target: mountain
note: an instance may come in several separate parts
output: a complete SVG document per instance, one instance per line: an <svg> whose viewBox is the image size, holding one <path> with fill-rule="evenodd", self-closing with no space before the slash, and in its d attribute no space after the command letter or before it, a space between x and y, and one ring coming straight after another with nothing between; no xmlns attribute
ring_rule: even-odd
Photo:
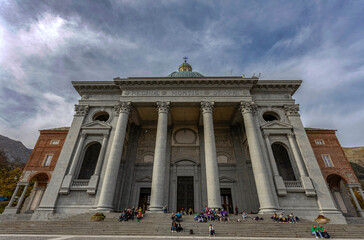
<svg viewBox="0 0 364 240"><path fill-rule="evenodd" d="M346 156L351 164L354 171L358 178L362 181L364 181L364 147L344 147L343 149L345 153Z"/></svg>
<svg viewBox="0 0 364 240"><path fill-rule="evenodd" d="M14 140L9 138L5 136L0 135L0 150L3 150L8 158L9 161L12 162L18 159L21 163L26 163L31 153L32 149L27 148L19 141Z"/></svg>

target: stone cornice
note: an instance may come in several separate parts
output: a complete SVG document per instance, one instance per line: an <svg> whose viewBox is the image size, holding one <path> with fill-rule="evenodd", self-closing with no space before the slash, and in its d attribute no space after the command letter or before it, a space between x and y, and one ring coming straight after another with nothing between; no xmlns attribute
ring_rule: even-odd
<svg viewBox="0 0 364 240"><path fill-rule="evenodd" d="M240 87L251 88L254 83L255 85L258 79L249 79L238 77L203 77L199 78L194 78L128 78L124 79L118 78L114 78L114 83L122 88L125 87L144 87L152 85L154 86L171 87L187 87L185 86L191 87L195 86L202 87L218 87L223 86L230 87L228 86L235 87Z"/></svg>
<svg viewBox="0 0 364 240"><path fill-rule="evenodd" d="M282 91L287 92L293 95L300 86L302 82L301 80L259 80L256 78L228 77L215 77L175 78L161 77L139 78L132 78L114 78L114 81L73 81L72 83L74 87L81 96L89 94L106 93L121 94L122 90L127 89L140 89L152 87L163 88L187 88L185 87L194 88L217 88L226 87L250 89L255 92L264 91Z"/></svg>
<svg viewBox="0 0 364 240"><path fill-rule="evenodd" d="M81 96L85 94L102 93L116 93L120 94L121 92L120 88L112 81L72 81L72 85Z"/></svg>
<svg viewBox="0 0 364 240"><path fill-rule="evenodd" d="M260 80L255 84L253 85L252 90L255 91L265 90L272 91L278 90L279 91L289 91L292 96L300 86L302 82L302 80Z"/></svg>

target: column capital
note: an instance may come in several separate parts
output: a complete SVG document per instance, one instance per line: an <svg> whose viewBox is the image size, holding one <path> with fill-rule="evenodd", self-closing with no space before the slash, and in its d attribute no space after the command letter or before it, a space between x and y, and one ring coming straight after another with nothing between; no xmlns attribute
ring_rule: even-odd
<svg viewBox="0 0 364 240"><path fill-rule="evenodd" d="M89 109L89 105L79 105L75 104L75 112L76 112L75 116L82 116L86 115Z"/></svg>
<svg viewBox="0 0 364 240"><path fill-rule="evenodd" d="M284 109L285 109L287 117L288 116L300 116L298 112L299 110L299 104L295 104L289 105L285 104L287 105L284 105Z"/></svg>
<svg viewBox="0 0 364 240"><path fill-rule="evenodd" d="M170 102L157 101L156 104L158 113L168 113L170 109Z"/></svg>
<svg viewBox="0 0 364 240"><path fill-rule="evenodd" d="M106 138L110 135L108 134L110 133L106 132L104 134L103 132L103 137Z"/></svg>
<svg viewBox="0 0 364 240"><path fill-rule="evenodd" d="M249 113L253 113L253 115L256 111L256 106L253 101L241 101L240 107L239 110L240 110L242 114Z"/></svg>
<svg viewBox="0 0 364 240"><path fill-rule="evenodd" d="M81 132L81 134L80 134L82 138L84 138L88 135L87 134L86 132Z"/></svg>
<svg viewBox="0 0 364 240"><path fill-rule="evenodd" d="M131 102L129 100L128 102L124 101L120 101L117 105L114 106L114 110L116 115L119 115L121 113L127 113L129 114L131 112L132 108Z"/></svg>
<svg viewBox="0 0 364 240"><path fill-rule="evenodd" d="M263 135L265 139L269 138L269 136L270 134L266 132L264 132Z"/></svg>
<svg viewBox="0 0 364 240"><path fill-rule="evenodd" d="M201 111L204 113L212 113L214 109L214 102L202 101L201 102Z"/></svg>

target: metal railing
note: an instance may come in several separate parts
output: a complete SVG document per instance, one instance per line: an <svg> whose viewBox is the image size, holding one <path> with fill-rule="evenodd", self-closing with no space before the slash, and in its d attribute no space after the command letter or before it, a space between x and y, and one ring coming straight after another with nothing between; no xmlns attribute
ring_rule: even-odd
<svg viewBox="0 0 364 240"><path fill-rule="evenodd" d="M284 181L286 188L302 188L302 185L300 181Z"/></svg>
<svg viewBox="0 0 364 240"><path fill-rule="evenodd" d="M74 181L73 179L72 186L75 187L87 187L89 183L89 181L87 178L86 180L80 179L75 179Z"/></svg>

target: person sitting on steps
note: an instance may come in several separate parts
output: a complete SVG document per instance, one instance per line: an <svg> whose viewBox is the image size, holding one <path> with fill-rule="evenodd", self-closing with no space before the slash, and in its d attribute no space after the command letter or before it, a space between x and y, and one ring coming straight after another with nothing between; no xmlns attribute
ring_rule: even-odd
<svg viewBox="0 0 364 240"><path fill-rule="evenodd" d="M137 222L139 222L143 217L143 213L141 212L139 212L137 216Z"/></svg>
<svg viewBox="0 0 364 240"><path fill-rule="evenodd" d="M177 231L177 232L181 232L183 229L180 222L177 223L177 229L176 227Z"/></svg>
<svg viewBox="0 0 364 240"><path fill-rule="evenodd" d="M319 238L320 236L318 229L316 226L317 225L313 225L311 229L313 236L314 234L316 238Z"/></svg>
<svg viewBox="0 0 364 240"><path fill-rule="evenodd" d="M215 231L213 226L211 225L213 224L210 224L209 229L209 234L210 238L211 236L215 237Z"/></svg>
<svg viewBox="0 0 364 240"><path fill-rule="evenodd" d="M175 216L176 216L176 220L177 222L181 222L182 220L182 214L179 212L177 212Z"/></svg>
<svg viewBox="0 0 364 240"><path fill-rule="evenodd" d="M174 231L175 233L177 229L177 225L175 221L172 222L171 230L172 234Z"/></svg>
<svg viewBox="0 0 364 240"><path fill-rule="evenodd" d="M330 238L330 236L327 232L324 227L321 226L323 225L318 225L318 229L317 227L319 233L322 238Z"/></svg>

